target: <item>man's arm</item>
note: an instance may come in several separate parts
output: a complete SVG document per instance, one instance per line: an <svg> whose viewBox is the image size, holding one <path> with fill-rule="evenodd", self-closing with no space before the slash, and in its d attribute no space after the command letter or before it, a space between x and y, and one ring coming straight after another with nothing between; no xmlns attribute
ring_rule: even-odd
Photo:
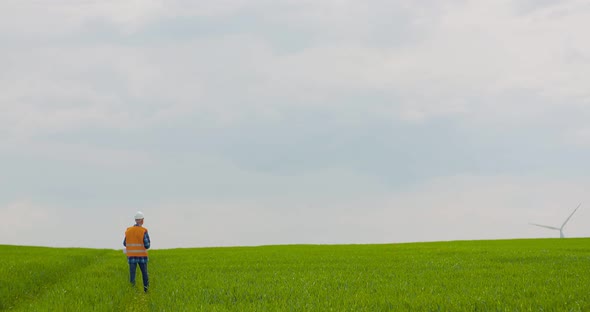
<svg viewBox="0 0 590 312"><path fill-rule="evenodd" d="M126 246L126 236L123 241L123 246L127 247Z"/></svg>
<svg viewBox="0 0 590 312"><path fill-rule="evenodd" d="M150 238L148 232L146 231L144 235L144 247L145 249L149 249L150 247Z"/></svg>

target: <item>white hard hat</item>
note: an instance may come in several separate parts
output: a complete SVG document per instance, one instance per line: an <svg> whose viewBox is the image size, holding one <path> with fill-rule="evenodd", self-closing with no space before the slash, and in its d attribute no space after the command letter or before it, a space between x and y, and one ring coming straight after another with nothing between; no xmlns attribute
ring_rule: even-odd
<svg viewBox="0 0 590 312"><path fill-rule="evenodd" d="M142 212L140 211L138 211L135 215L135 220L139 220L144 219L144 216Z"/></svg>

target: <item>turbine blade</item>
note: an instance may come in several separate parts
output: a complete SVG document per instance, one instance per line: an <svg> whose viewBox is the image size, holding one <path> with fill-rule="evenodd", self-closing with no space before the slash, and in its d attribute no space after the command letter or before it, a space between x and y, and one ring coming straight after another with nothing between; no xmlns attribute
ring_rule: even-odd
<svg viewBox="0 0 590 312"><path fill-rule="evenodd" d="M578 209L581 205L581 202L576 208L565 221L561 227L562 230L573 215Z"/></svg>
<svg viewBox="0 0 590 312"><path fill-rule="evenodd" d="M561 230L560 228L549 226L532 223L529 223L529 224L545 228L556 230Z"/></svg>

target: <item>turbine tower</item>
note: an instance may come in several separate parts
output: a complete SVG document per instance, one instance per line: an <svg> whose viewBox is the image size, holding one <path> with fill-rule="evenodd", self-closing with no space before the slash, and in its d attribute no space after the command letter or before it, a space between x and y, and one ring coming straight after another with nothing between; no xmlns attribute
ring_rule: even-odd
<svg viewBox="0 0 590 312"><path fill-rule="evenodd" d="M569 216L565 221L560 228L555 227L551 226L537 224L533 223L529 223L529 224L537 226L554 230L558 230L560 233L560 238L564 238L565 237L563 231L564 228L567 223L571 218L573 215L577 210L580 207L581 203L576 207L576 208Z"/></svg>

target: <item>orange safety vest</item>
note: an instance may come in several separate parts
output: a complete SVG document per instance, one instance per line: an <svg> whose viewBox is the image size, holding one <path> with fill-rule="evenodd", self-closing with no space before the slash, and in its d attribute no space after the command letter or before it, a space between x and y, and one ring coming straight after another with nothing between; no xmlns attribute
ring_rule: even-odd
<svg viewBox="0 0 590 312"><path fill-rule="evenodd" d="M147 251L144 246L144 235L147 231L147 229L140 226L133 226L126 229L125 233L126 241L126 253L128 257L147 257L148 255Z"/></svg>

